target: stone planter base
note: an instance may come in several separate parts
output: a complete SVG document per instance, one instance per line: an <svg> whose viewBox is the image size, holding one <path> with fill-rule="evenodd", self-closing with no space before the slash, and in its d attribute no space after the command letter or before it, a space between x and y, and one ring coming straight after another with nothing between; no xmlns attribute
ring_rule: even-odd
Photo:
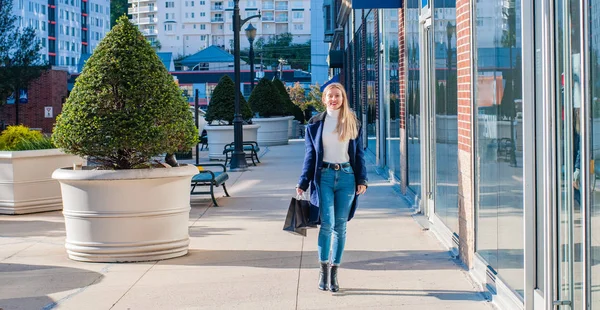
<svg viewBox="0 0 600 310"><path fill-rule="evenodd" d="M258 135L257 139L260 146L267 146L284 145L288 144L289 129L290 125L290 121L293 120L293 116L288 116L284 117L280 117L262 118L253 119L253 123L261 125L258 131Z"/></svg>
<svg viewBox="0 0 600 310"><path fill-rule="evenodd" d="M63 198L63 212L65 219L67 252L70 259L89 262L131 262L168 259L185 255L188 251L189 240L188 227L190 204L190 187L191 177L197 173L197 168L191 165L172 168L137 169L112 171L104 170L87 170L57 169L51 177L60 181Z"/></svg>
<svg viewBox="0 0 600 310"><path fill-rule="evenodd" d="M52 173L56 168L72 166L74 162L85 164L85 160L78 156L66 154L58 149L48 149L46 150L18 151L0 151L0 214L25 214L39 212L62 210L62 200L59 182L51 178Z"/></svg>
<svg viewBox="0 0 600 310"><path fill-rule="evenodd" d="M208 155L210 160L225 160L225 155L223 154L224 146L227 144L234 142L234 126L216 126L208 125L203 128L207 131L209 152ZM243 141L257 141L257 135L260 125L252 124L250 125L243 125Z"/></svg>

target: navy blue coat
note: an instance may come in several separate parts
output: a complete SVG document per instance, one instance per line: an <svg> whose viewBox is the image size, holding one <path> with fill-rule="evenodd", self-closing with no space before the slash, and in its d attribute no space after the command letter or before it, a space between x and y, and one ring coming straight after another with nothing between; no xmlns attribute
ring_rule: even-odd
<svg viewBox="0 0 600 310"><path fill-rule="evenodd" d="M319 207L319 194L318 187L320 183L323 160L323 146L322 135L326 112L323 112L310 119L306 127L305 142L305 157L302 172L298 184L299 189L306 191L310 184L310 201L315 206ZM363 150L362 145L362 138L359 131L358 138L350 140L348 148L349 160L354 172L356 185L363 185L368 186L368 182ZM348 220L352 219L357 207L357 201L358 195L355 195L352 205Z"/></svg>

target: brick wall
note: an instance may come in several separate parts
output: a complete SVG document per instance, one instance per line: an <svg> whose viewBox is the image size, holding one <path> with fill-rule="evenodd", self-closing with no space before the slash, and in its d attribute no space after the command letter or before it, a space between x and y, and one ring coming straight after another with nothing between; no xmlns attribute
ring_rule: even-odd
<svg viewBox="0 0 600 310"><path fill-rule="evenodd" d="M67 97L68 90L67 86L68 74L66 71L58 70L50 70L31 83L28 88L28 103L23 104L19 104L19 123L32 128L41 128L43 133L50 134L52 130L57 115L61 112L63 99ZM16 121L16 108L14 104L9 105L5 104L0 110L0 120L2 120L8 125L14 125ZM52 107L52 118L45 118L45 107Z"/></svg>
<svg viewBox="0 0 600 310"><path fill-rule="evenodd" d="M399 79L399 95L398 106L400 134L399 133L400 141L400 167L401 171L400 180L402 193L405 194L408 187L408 172L407 168L408 164L406 122L406 84L407 74L405 61L407 52L405 42L405 9L398 9L398 33L399 55L398 71Z"/></svg>
<svg viewBox="0 0 600 310"><path fill-rule="evenodd" d="M471 84L473 79L471 65L472 61L471 44L471 5L469 0L457 0L456 6L457 10L457 45L458 95L458 186L459 220L459 249L460 257L463 262L469 269L472 268L475 247L474 240L474 205L472 197L473 191L472 172L472 141L471 137L472 125L471 121L472 109L471 111L472 103Z"/></svg>

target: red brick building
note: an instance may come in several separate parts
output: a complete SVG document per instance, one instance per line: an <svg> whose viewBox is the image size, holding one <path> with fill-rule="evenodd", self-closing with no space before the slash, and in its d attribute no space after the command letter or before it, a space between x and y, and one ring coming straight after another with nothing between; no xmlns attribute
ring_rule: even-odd
<svg viewBox="0 0 600 310"><path fill-rule="evenodd" d="M29 127L41 129L44 134L51 134L57 115L62 111L62 104L65 100L68 94L67 82L69 78L69 73L65 70L54 67L53 68L31 83L28 88L28 103L19 103L18 109L19 115L19 123ZM12 104L5 104L0 107L0 124L2 121L6 125L14 125L16 122L16 103Z"/></svg>

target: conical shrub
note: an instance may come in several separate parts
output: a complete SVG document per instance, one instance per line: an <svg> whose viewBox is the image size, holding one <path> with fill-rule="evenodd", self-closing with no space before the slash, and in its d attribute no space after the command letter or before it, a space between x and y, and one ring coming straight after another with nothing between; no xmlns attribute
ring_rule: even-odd
<svg viewBox="0 0 600 310"><path fill-rule="evenodd" d="M108 169L128 169L146 167L152 157L192 147L198 141L198 135L189 106L170 74L138 29L124 15L101 42L87 62L60 114L57 119L52 138L54 143L68 153L91 157Z"/></svg>
<svg viewBox="0 0 600 310"><path fill-rule="evenodd" d="M235 90L236 88L232 79L228 75L224 75L220 80L218 84L213 91L211 99L205 117L206 121L210 123L220 120L225 121L229 126L233 123L235 108ZM247 122L252 118L252 111L248 103L242 95L240 90L238 89L240 100L240 106L243 119Z"/></svg>
<svg viewBox="0 0 600 310"><path fill-rule="evenodd" d="M264 78L263 77L255 87L250 96L249 101L252 111L257 112L262 117L280 116L284 115L283 103L281 96L278 91L268 79Z"/></svg>
<svg viewBox="0 0 600 310"><path fill-rule="evenodd" d="M283 82L278 79L274 79L272 83L281 95L284 108L284 115L293 115L295 119L302 123L304 120L302 109L293 103L285 86Z"/></svg>

